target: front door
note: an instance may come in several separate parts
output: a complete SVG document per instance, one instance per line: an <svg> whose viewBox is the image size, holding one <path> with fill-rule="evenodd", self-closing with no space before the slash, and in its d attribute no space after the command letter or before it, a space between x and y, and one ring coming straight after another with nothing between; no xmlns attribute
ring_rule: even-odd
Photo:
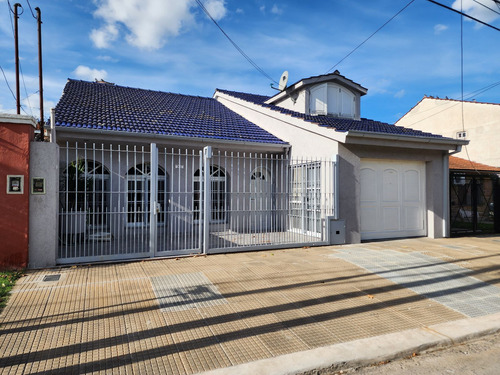
<svg viewBox="0 0 500 375"><path fill-rule="evenodd" d="M270 231L272 224L272 218L273 200L271 175L267 169L260 167L255 169L252 173L250 181L250 223L252 232L261 232Z"/></svg>
<svg viewBox="0 0 500 375"><path fill-rule="evenodd" d="M321 236L321 172L321 164L316 162L300 164L291 166L291 180L290 221L292 230L305 234Z"/></svg>
<svg viewBox="0 0 500 375"><path fill-rule="evenodd" d="M127 225L136 227L147 226L150 221L150 203L151 181L151 170L149 162L130 168L127 174ZM165 219L165 185L166 181L165 176L165 172L160 168L158 168L158 209L159 207L158 223L163 223Z"/></svg>

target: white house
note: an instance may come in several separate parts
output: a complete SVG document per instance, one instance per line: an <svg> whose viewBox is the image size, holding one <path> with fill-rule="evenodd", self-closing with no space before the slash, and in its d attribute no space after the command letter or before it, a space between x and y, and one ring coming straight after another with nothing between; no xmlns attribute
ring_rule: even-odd
<svg viewBox="0 0 500 375"><path fill-rule="evenodd" d="M36 259L32 267L105 260L222 252L342 243L357 243L363 240L417 236L442 237L448 235L448 155L468 142L361 118L361 99L367 89L337 73L303 79L271 97L216 89L213 99L125 87L105 82L68 81L61 98L52 114L50 133L51 142L57 149L59 186L46 194L57 201L57 218L53 224L58 250L41 254L42 245L30 242L31 259ZM36 155L41 171L54 160L53 156Z"/></svg>
<svg viewBox="0 0 500 375"><path fill-rule="evenodd" d="M416 236L443 237L449 234L448 212L448 155L467 143L463 140L451 138L362 118L360 99L368 90L336 72L331 74L301 79L273 97L267 97L217 89L213 97L235 112L290 144L292 155L315 155L322 156L335 155L339 161L339 218L345 220L347 243L356 243L362 240Z"/></svg>
<svg viewBox="0 0 500 375"><path fill-rule="evenodd" d="M498 147L500 143L500 104L471 101L463 101L430 97L425 97L397 121L396 125L427 131L435 132L451 138L471 141L465 148L455 156L487 165L500 167L500 151Z"/></svg>

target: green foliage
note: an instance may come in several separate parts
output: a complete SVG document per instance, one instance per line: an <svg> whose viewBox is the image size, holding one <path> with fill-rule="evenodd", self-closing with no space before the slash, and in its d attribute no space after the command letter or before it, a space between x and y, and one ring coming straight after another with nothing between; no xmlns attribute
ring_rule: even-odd
<svg viewBox="0 0 500 375"><path fill-rule="evenodd" d="M79 159L70 163L62 176L60 180L60 192L67 192L68 196L66 201L63 193L61 199L62 206L68 211L72 211L85 210L84 204L85 202L85 191L89 195L92 190L92 186L93 178L86 172L89 166L86 163L84 159Z"/></svg>
<svg viewBox="0 0 500 375"><path fill-rule="evenodd" d="M23 275L23 271L17 270L10 271L4 270L6 271L0 271L0 312L5 306L8 299L9 293L12 288L17 280Z"/></svg>

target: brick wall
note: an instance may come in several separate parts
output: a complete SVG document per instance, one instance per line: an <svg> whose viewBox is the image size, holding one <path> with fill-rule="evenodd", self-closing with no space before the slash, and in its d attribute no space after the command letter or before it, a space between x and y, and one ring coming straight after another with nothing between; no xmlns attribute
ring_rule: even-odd
<svg viewBox="0 0 500 375"><path fill-rule="evenodd" d="M28 265L28 252L29 208L30 182L29 175L30 143L34 138L34 130L35 122L31 117L0 114L0 269L9 268L22 268ZM7 175L24 176L23 194L8 194L7 189Z"/></svg>

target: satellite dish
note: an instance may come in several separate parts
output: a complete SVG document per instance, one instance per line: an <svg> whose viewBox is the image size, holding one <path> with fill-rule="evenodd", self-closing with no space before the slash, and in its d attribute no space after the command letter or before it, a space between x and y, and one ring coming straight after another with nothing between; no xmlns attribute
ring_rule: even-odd
<svg viewBox="0 0 500 375"><path fill-rule="evenodd" d="M288 71L284 71L282 75L281 76L279 83L279 90L282 91L285 89L286 89L288 81Z"/></svg>

